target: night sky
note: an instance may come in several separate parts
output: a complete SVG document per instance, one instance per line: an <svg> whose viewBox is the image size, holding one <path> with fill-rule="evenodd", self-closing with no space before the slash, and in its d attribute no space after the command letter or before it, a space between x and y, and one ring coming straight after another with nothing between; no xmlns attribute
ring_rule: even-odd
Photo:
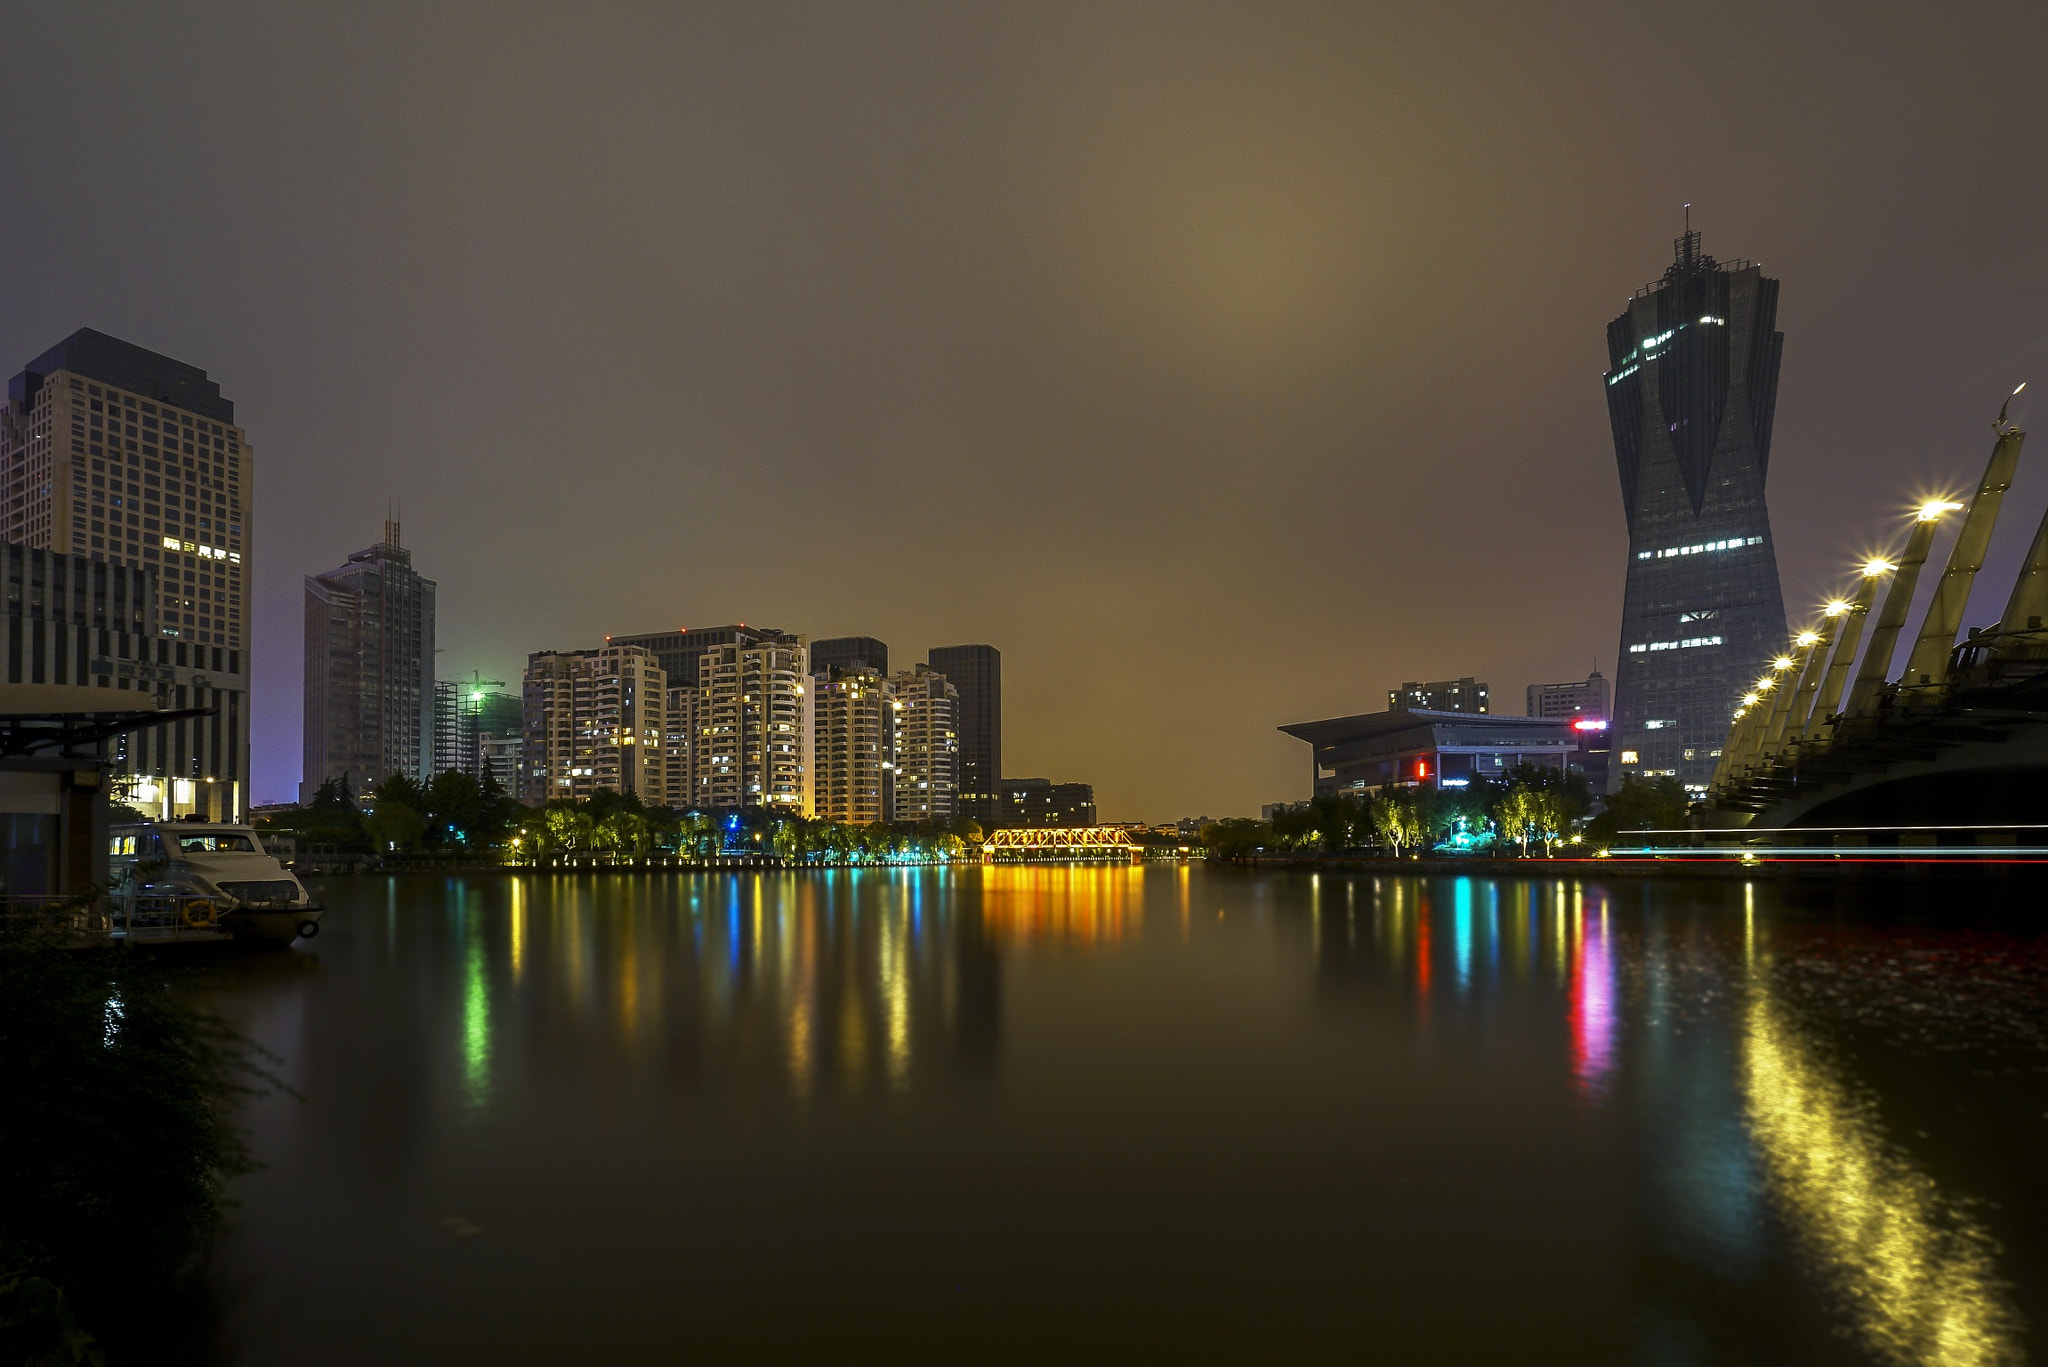
<svg viewBox="0 0 2048 1367"><path fill-rule="evenodd" d="M528 650L593 646L606 634L742 621L816 635L875 634L907 665L932 645L989 641L1004 651L1007 773L1095 782L1104 820L1236 814L1307 793L1307 750L1275 724L1376 708L1400 680L1476 673L1516 712L1526 684L1614 671L1625 541L1602 391L1605 324L1668 263L1687 200L1712 255L1754 258L1783 283L1784 364L1770 490L1788 612L1800 619L1920 491L1975 483L1999 401L2023 378L2048 390L2047 5L1841 5L774 5L14 5L8 13L0 207L0 358L7 372L83 325L208 368L257 446L256 799L289 798L299 778L301 578L376 540L391 497L421 569L440 583L441 674L516 679ZM2048 495L2048 454L2035 437L1970 621L1994 618Z"/></svg>

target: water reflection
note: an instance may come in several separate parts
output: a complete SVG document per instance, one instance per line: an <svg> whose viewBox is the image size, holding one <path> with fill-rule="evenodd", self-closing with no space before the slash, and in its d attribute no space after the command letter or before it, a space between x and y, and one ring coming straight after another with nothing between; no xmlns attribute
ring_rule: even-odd
<svg viewBox="0 0 2048 1367"><path fill-rule="evenodd" d="M2024 1361L2018 1338L2019 1320L1996 1268L1997 1245L1976 1220L1888 1140L1869 1108L1813 1054L1762 977L1753 980L1745 1018L1744 1080L1751 1129L1774 1192L1808 1245L1818 1254L1866 1349L1890 1362L1961 1367Z"/></svg>
<svg viewBox="0 0 2048 1367"><path fill-rule="evenodd" d="M1572 971L1571 1010L1573 1071L1581 1094L1594 1100L1605 1094L1614 1059L1616 1025L1615 966L1609 945L1608 913L1604 897L1596 892L1589 930L1585 893L1573 887L1572 923L1577 950Z"/></svg>
<svg viewBox="0 0 2048 1367"><path fill-rule="evenodd" d="M1844 977L1850 959L1811 938L1777 888L1565 881L1219 874L1195 868L1008 867L354 882L327 889L338 911L312 948L237 964L244 1015L307 1102L265 1104L244 1216L249 1264L284 1283L325 1277L336 1229L348 1230L356 1268L397 1266L385 1294L353 1297L362 1327L282 1291L265 1361L292 1360L315 1313L366 1361L406 1334L377 1318L467 1304L478 1324L522 1325L559 1264L524 1282L425 1239L452 1210L627 1290L556 1353L640 1361L678 1287L696 1287L690 1313L750 1335L758 1323L719 1298L788 1285L770 1317L859 1313L959 1325L961 1268L977 1269L979 1304L1089 1343L1087 1318L1059 1319L1134 1267L1152 1269L1132 1341L1178 1323L1201 1358L1204 1326L1247 1327L1233 1359L1307 1360L1357 1332L1361 1285L1392 1359L1551 1361L1977 1363L2017 1359L2021 1316L2044 1308L2003 1279L2048 1261L2030 1143L2007 1140L2008 1216L1971 1204L1975 1176L1908 1156L1862 1096L1885 1076L1841 1049L1772 965L1798 951ZM548 1361L511 1333L453 1354ZM1883 929L1831 912L1831 933L1882 943Z"/></svg>

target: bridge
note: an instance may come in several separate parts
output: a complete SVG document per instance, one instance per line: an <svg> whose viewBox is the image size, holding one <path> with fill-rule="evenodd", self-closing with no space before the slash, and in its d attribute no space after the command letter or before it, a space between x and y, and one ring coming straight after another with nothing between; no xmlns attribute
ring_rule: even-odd
<svg viewBox="0 0 2048 1367"><path fill-rule="evenodd" d="M1007 828L994 831L983 841L983 863L1034 862L1131 862L1142 857L1142 848L1132 841L1122 828L1083 827L1079 828Z"/></svg>
<svg viewBox="0 0 2048 1367"><path fill-rule="evenodd" d="M1963 632L1963 619L2025 439L2001 408L1985 473L1969 503L1933 499L1916 510L1902 550L1862 565L1851 588L1829 600L1791 641L1737 708L1707 797L1711 824L1752 829L2006 827L2048 822L2048 521L2045 514L1997 623ZM1958 512L1962 522L1899 675L1890 669L1940 523Z"/></svg>

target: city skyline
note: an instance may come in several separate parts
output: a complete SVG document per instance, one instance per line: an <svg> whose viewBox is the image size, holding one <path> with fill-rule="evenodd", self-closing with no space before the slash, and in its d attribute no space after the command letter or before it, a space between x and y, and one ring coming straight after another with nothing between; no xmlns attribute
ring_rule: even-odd
<svg viewBox="0 0 2048 1367"><path fill-rule="evenodd" d="M22 15L19 42L39 56L7 88L11 308L0 334L18 364L85 326L204 368L235 400L264 454L254 522L255 798L291 795L300 755L299 583L355 550L392 495L442 587L446 673L511 678L529 651L681 622L749 620L902 642L997 641L1006 656L1006 770L1090 778L1108 819L1238 812L1303 792L1289 718L1357 714L1401 680L1476 675L1505 691L1615 668L1625 541L1599 384L1601 326L1662 264L1683 217L1789 283L1770 499L1789 626L1797 626L1934 469L1943 493L1971 480L1987 414L2018 380L2048 373L2037 151L2025 120L1978 90L1979 53L2048 50L2044 16L2023 6L1942 17L1900 6L1866 10L1850 39L1823 17L1732 7L1726 28L1772 34L1739 78L1674 16L1534 15L1485 5L1450 43L1435 20L1306 5L1253 22L1225 11L967 14L906 26L819 8L767 27L697 9L587 28L538 8L521 24L275 14L247 26L189 23L136 6L112 21L57 10ZM2023 461L1983 582L2010 582L2025 527L2048 499L2048 469ZM72 78L99 76L92 119L66 117ZM890 528L929 526L936 554L913 563ZM791 540L765 555L760 517L773 513ZM153 150L204 148L204 169ZM1991 185L2015 205L1980 211Z"/></svg>

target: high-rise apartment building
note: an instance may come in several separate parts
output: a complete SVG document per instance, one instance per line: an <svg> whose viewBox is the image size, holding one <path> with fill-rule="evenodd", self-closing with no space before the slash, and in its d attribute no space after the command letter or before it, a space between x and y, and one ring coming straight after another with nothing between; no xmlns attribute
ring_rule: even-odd
<svg viewBox="0 0 2048 1367"><path fill-rule="evenodd" d="M668 691L665 724L666 806L681 810L702 809L706 804L700 800L700 783L708 783L708 773L699 772L702 696L698 687L671 687Z"/></svg>
<svg viewBox="0 0 2048 1367"><path fill-rule="evenodd" d="M558 798L585 799L601 789L634 794L650 806L666 804L667 676L647 649L613 644L593 650L531 654L522 687L526 733L519 799L533 806Z"/></svg>
<svg viewBox="0 0 2048 1367"><path fill-rule="evenodd" d="M948 820L959 814L958 798L962 753L959 718L962 704L956 686L943 674L925 665L890 678L895 728L895 747L892 819L903 821Z"/></svg>
<svg viewBox="0 0 2048 1367"><path fill-rule="evenodd" d="M607 636L608 644L638 646L650 651L667 676L671 688L696 688L700 686L699 663L703 655L714 646L751 643L781 639L785 634L771 628L751 628L742 623L710 628L688 629L633 635Z"/></svg>
<svg viewBox="0 0 2048 1367"><path fill-rule="evenodd" d="M1748 261L1719 262L1702 252L1700 234L1689 231L1675 242L1675 260L1660 279L1638 291L1606 331L1610 364L1604 378L1629 543L1612 731L1615 782L1629 772L1674 776L1701 792L1710 780L1733 709L1747 685L1786 644L1786 622L1764 494L1783 340L1775 325L1779 283Z"/></svg>
<svg viewBox="0 0 2048 1367"><path fill-rule="evenodd" d="M894 776L897 703L890 683L873 668L841 668L813 673L812 802L812 815L836 821L865 825L892 818L892 780Z"/></svg>
<svg viewBox="0 0 2048 1367"><path fill-rule="evenodd" d="M29 362L9 383L8 403L0 418L0 535L25 547L125 570L126 605L144 585L155 595L148 644L131 641L133 674L94 675L139 685L152 669L173 700L202 693L223 708L218 719L131 736L144 769L123 775L134 805L174 815L194 810L177 793L219 818L245 812L248 805L248 551L255 456L229 402L204 370L85 328ZM88 621L97 614L103 584L111 593L113 579L46 561L45 593L89 591ZM196 729L209 732L201 752L185 753L176 737ZM43 616L46 630L81 625ZM87 667L121 662L96 651ZM164 795L154 804L137 796L145 786Z"/></svg>
<svg viewBox="0 0 2048 1367"><path fill-rule="evenodd" d="M888 646L877 638L862 636L815 639L809 645L811 670L814 675L828 675L835 670L870 669L885 679L889 677Z"/></svg>
<svg viewBox="0 0 2048 1367"><path fill-rule="evenodd" d="M991 827L1003 816L1001 652L989 644L932 648L926 658L930 668L945 676L957 691L959 760L956 812Z"/></svg>
<svg viewBox="0 0 2048 1367"><path fill-rule="evenodd" d="M806 648L800 637L777 633L773 639L713 644L697 660L699 719L693 763L697 793L693 806L720 809L762 806L803 813L811 799L808 772L812 711Z"/></svg>
<svg viewBox="0 0 2048 1367"><path fill-rule="evenodd" d="M387 520L382 542L351 555L341 568L305 578L304 752L300 800L307 803L326 780L342 780L353 796L364 793L388 776L402 774L426 782L434 759L435 715L435 583L417 574L396 522Z"/></svg>
<svg viewBox="0 0 2048 1367"><path fill-rule="evenodd" d="M1490 691L1488 685L1467 676L1457 679L1422 682L1406 682L1388 693L1388 710L1416 710L1490 713Z"/></svg>
<svg viewBox="0 0 2048 1367"><path fill-rule="evenodd" d="M1605 720L1609 718L1610 684L1596 668L1585 680L1545 684L1530 684L1527 689L1526 714L1531 717L1550 718L1572 718L1583 716Z"/></svg>

